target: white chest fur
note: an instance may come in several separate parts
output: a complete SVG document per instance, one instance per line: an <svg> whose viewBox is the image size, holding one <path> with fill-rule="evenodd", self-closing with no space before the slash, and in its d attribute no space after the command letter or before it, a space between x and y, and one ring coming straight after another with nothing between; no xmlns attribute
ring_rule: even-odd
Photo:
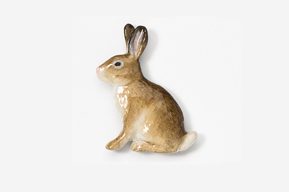
<svg viewBox="0 0 289 192"><path fill-rule="evenodd" d="M116 88L116 98L119 105L122 111L123 111L127 108L128 104L128 100L127 91L125 86L119 86L117 87Z"/></svg>

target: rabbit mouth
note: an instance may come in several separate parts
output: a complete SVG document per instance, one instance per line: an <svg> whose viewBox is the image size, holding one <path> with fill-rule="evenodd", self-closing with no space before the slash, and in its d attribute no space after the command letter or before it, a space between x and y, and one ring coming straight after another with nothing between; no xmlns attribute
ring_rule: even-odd
<svg viewBox="0 0 289 192"><path fill-rule="evenodd" d="M101 70L100 68L96 68L96 74L98 77L100 79L104 81L107 81L107 79L104 74Z"/></svg>
<svg viewBox="0 0 289 192"><path fill-rule="evenodd" d="M99 78L100 79L104 81L107 81L107 77L106 79L104 74L105 73L103 73L101 68L97 67L96 69L96 73Z"/></svg>
<svg viewBox="0 0 289 192"><path fill-rule="evenodd" d="M111 83L109 84L113 83L111 79L112 78L109 78L106 74L106 72L102 69L104 68L100 68L98 67L96 71L96 73L99 79L107 83Z"/></svg>

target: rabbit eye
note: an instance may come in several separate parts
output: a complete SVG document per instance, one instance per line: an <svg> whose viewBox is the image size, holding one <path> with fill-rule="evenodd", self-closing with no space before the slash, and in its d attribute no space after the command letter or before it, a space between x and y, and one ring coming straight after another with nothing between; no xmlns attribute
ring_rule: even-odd
<svg viewBox="0 0 289 192"><path fill-rule="evenodd" d="M120 62L117 62L113 65L118 66L122 65L121 64Z"/></svg>
<svg viewBox="0 0 289 192"><path fill-rule="evenodd" d="M113 64L115 68L119 69L123 67L123 62L121 61L115 61L117 62L113 62L115 63Z"/></svg>

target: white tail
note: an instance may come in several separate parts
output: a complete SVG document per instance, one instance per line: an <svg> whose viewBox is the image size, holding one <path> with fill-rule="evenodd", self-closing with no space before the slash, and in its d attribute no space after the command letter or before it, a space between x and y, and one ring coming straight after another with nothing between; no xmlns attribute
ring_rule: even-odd
<svg viewBox="0 0 289 192"><path fill-rule="evenodd" d="M178 153L180 151L184 151L186 150L196 141L197 137L197 133L195 132L190 132L183 136L182 141L182 142L179 147L178 149Z"/></svg>

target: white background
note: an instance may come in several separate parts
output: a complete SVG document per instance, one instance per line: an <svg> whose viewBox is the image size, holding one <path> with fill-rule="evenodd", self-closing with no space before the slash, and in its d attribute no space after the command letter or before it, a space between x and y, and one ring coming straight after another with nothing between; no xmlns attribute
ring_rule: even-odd
<svg viewBox="0 0 289 192"><path fill-rule="evenodd" d="M289 112L288 73L288 46L289 42L288 7L285 1L156 1L139 2L127 1L80 1L1 1L0 6L0 119L0 191L142 191L263 191L288 191L288 145ZM201 133L202 142L189 152L179 156L167 156L143 155L125 150L119 153L105 151L103 147L107 141L117 135L120 118L112 101L112 92L107 84L99 82L94 75L95 67L113 54L123 51L121 29L125 21L147 25L151 33L150 43L143 61L145 73L149 78L167 88L176 98L183 108L189 129L194 129ZM176 31L165 31L171 28L170 22L180 26L188 25L189 31L180 28L183 34L188 32L193 35L187 40L187 36L179 36ZM184 51L183 47L189 47L192 51L186 50L181 63L176 67L175 62ZM175 74L158 74L166 66L169 72ZM102 109L103 116L99 117L98 104L106 107ZM107 41L107 45L100 47L97 42ZM178 76L179 72L192 76ZM185 70L181 66L192 65ZM168 41L173 41L173 46L169 45ZM101 102L98 98L108 98ZM106 16L101 18L94 17L98 15ZM221 139L212 137L217 134ZM166 56L170 52L171 59ZM195 43L188 45L188 41Z"/></svg>

